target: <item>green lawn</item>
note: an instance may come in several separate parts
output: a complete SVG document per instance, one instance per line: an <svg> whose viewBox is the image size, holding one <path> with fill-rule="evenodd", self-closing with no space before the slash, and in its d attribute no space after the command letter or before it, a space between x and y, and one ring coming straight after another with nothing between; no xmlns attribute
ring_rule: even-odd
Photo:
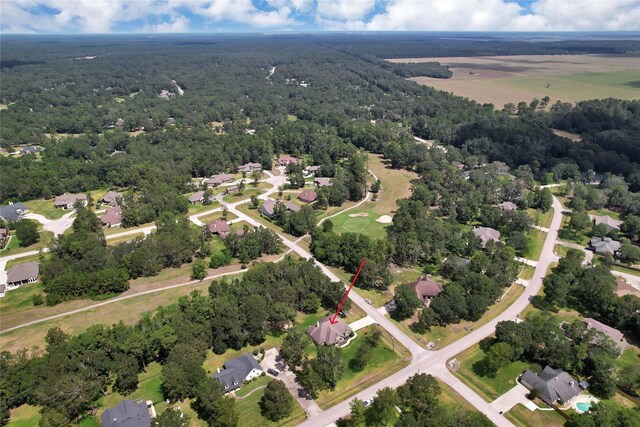
<svg viewBox="0 0 640 427"><path fill-rule="evenodd" d="M537 226L548 228L551 224L553 217L554 213L554 209L552 208L547 212L545 213L538 209L528 208L527 212Z"/></svg>
<svg viewBox="0 0 640 427"><path fill-rule="evenodd" d="M554 247L554 253L559 256L561 257L565 257L567 254L570 248L569 247L557 244Z"/></svg>
<svg viewBox="0 0 640 427"><path fill-rule="evenodd" d="M374 239L386 238L386 228L389 224L383 224L375 220L381 216L376 212L375 203L371 203L367 202L359 207L343 213L331 219L334 225L334 231L338 233L343 233L347 232L364 234Z"/></svg>
<svg viewBox="0 0 640 427"><path fill-rule="evenodd" d="M593 210L588 211L589 216L590 215L605 216L609 216L615 219L620 219L620 213L604 208L603 209Z"/></svg>
<svg viewBox="0 0 640 427"><path fill-rule="evenodd" d="M239 417L237 426L293 426L298 424L306 418L303 410L294 399L294 407L292 413L286 418L277 422L271 422L262 416L259 403L265 392L265 389L260 389L248 395L248 397L236 400L236 411ZM260 378L245 386L235 394L239 396L244 396L257 388L266 386L271 380L267 377L260 377Z"/></svg>
<svg viewBox="0 0 640 427"><path fill-rule="evenodd" d="M71 211L53 207L54 199L39 199L37 200L32 200L23 202L25 206L29 209L30 213L40 214L44 216L49 219L57 219L61 218L65 214Z"/></svg>
<svg viewBox="0 0 640 427"><path fill-rule="evenodd" d="M32 297L37 293L43 293L43 286L41 282L24 285L16 289L6 292L4 297L0 299L0 312L3 316L23 310L33 308Z"/></svg>
<svg viewBox="0 0 640 427"><path fill-rule="evenodd" d="M520 264L519 269L518 277L525 280L529 280L532 278L535 271L535 268L525 264Z"/></svg>
<svg viewBox="0 0 640 427"><path fill-rule="evenodd" d="M640 364L640 349L637 347L627 347L621 354L616 361L616 368L623 368L630 365L635 365Z"/></svg>
<svg viewBox="0 0 640 427"><path fill-rule="evenodd" d="M533 228L528 231L527 235L528 243L528 247L524 257L528 259L537 261L539 259L546 237L546 233Z"/></svg>
<svg viewBox="0 0 640 427"><path fill-rule="evenodd" d="M640 270L634 268L630 268L622 265L616 264L615 264L611 266L611 269L614 270L628 274L629 274L640 277Z"/></svg>
<svg viewBox="0 0 640 427"><path fill-rule="evenodd" d="M563 426L565 421L564 417L553 410L549 411L540 411L542 410L531 411L523 405L519 403L511 409L504 416L517 426L526 427L535 427L539 426L552 427L558 427Z"/></svg>
<svg viewBox="0 0 640 427"><path fill-rule="evenodd" d="M14 231L10 240L6 247L0 251L0 256L5 256L27 252L41 249L46 248L51 240L53 240L54 236L52 232L48 231L41 230L39 233L39 241L31 245L24 247L20 247L20 239L15 235Z"/></svg>
<svg viewBox="0 0 640 427"><path fill-rule="evenodd" d="M484 358L485 353L480 349L479 345L475 345L457 356L461 363L460 371L453 373L488 402L491 402L515 386L517 377L523 373L527 368L537 373L541 369L539 365L520 361L516 361L503 368L499 369L497 375L493 378L477 375L472 365Z"/></svg>
<svg viewBox="0 0 640 427"><path fill-rule="evenodd" d="M30 427L37 426L41 418L39 411L39 407L37 407L25 404L21 406L10 411L10 420L8 426L13 427Z"/></svg>
<svg viewBox="0 0 640 427"><path fill-rule="evenodd" d="M144 232L141 232L137 233L120 236L115 238L108 239L107 241L107 245L112 246L114 246L118 244L136 239L136 238L144 236Z"/></svg>
<svg viewBox="0 0 640 427"><path fill-rule="evenodd" d="M191 215L207 211L213 209L219 208L220 204L216 201L212 200L210 204L206 205L201 203L197 204L189 204L188 209L188 214Z"/></svg>
<svg viewBox="0 0 640 427"><path fill-rule="evenodd" d="M382 338L380 343L372 353L372 357L365 369L358 372L351 369L349 362L355 355L359 348L365 345L365 338L371 329L371 326L357 331L358 336L346 347L341 349L341 357L345 366L343 376L338 383L335 389L321 392L316 401L321 408L325 409L332 406L338 402L344 400L408 365L410 358L409 352L396 341L395 345L395 353L392 349L391 337L384 329L380 329L382 333Z"/></svg>
<svg viewBox="0 0 640 427"><path fill-rule="evenodd" d="M565 241L577 243L582 245L587 246L590 240L588 236L582 233L576 233L569 229L570 214L563 214L562 221L562 226L558 234L558 238Z"/></svg>

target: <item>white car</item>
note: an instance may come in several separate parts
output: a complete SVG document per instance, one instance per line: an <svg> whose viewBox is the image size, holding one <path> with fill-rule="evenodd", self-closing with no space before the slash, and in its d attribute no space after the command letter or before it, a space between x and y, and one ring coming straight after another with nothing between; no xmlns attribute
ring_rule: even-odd
<svg viewBox="0 0 640 427"><path fill-rule="evenodd" d="M366 299L364 300L367 304L372 305L372 301L370 299Z"/></svg>
<svg viewBox="0 0 640 427"><path fill-rule="evenodd" d="M365 407L366 407L370 406L373 402L373 398L371 398L364 400L363 403Z"/></svg>

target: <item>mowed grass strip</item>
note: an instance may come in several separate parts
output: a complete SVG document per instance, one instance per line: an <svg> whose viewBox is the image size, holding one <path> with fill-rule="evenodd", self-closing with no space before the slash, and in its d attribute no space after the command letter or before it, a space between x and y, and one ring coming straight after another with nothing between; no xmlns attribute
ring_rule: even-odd
<svg viewBox="0 0 640 427"><path fill-rule="evenodd" d="M499 369L495 377L480 376L474 368L474 364L482 360L485 356L485 352L481 349L479 345L475 345L461 353L456 357L461 363L460 369L454 374L483 398L486 402L491 402L509 390L516 385L517 377L529 369L535 372L540 372L540 365L519 361L513 362L503 368Z"/></svg>
<svg viewBox="0 0 640 427"><path fill-rule="evenodd" d="M534 221L535 225L546 228L550 227L553 217L554 213L554 209L552 208L545 213L538 209L528 208L527 212L531 219Z"/></svg>
<svg viewBox="0 0 640 427"><path fill-rule="evenodd" d="M524 257L531 260L537 261L540 257L542 250L547 234L539 230L531 228L527 233L528 247Z"/></svg>
<svg viewBox="0 0 640 427"><path fill-rule="evenodd" d="M26 201L22 203L28 208L30 213L33 213L42 215L49 219L58 219L71 211L54 207L54 198L50 199L41 199Z"/></svg>
<svg viewBox="0 0 640 427"><path fill-rule="evenodd" d="M522 404L518 403L505 414L505 417L515 424L516 426L527 427L543 426L548 427L559 427L564 425L565 419L554 410L540 411L542 410L531 411Z"/></svg>

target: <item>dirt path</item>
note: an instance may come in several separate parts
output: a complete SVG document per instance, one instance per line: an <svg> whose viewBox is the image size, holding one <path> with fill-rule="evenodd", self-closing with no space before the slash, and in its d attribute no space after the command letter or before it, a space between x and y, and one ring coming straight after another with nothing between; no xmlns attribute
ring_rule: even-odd
<svg viewBox="0 0 640 427"><path fill-rule="evenodd" d="M175 80L172 80L172 82L176 88L180 96L183 96L185 92L181 87L179 87Z"/></svg>

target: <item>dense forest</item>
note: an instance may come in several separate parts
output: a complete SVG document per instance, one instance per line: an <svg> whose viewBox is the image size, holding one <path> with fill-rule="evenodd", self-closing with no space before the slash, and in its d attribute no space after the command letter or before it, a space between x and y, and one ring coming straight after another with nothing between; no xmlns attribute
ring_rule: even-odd
<svg viewBox="0 0 640 427"><path fill-rule="evenodd" d="M635 192L640 187L637 146L639 102L610 100L581 103L577 106L558 105L549 112L520 107L518 116L409 82L404 76L426 75L448 78L447 70L435 64L391 64L382 60L390 50L401 53L400 45L415 46L412 37L378 43L365 39L329 35L313 37L276 36L272 37L195 36L183 38L85 37L68 40L57 37L3 37L3 84L0 99L9 107L0 111L0 145L7 151L23 143L45 148L38 156L2 157L3 180L0 186L0 200L24 200L109 186L148 189L162 182L183 193L190 177L209 175L253 160L269 166L274 153L312 154L315 162L322 165L350 155L356 146L376 152L392 151L401 166L412 166L414 145L405 144L388 124L397 124L419 136L462 147L473 154L504 162L512 167L529 164L538 178L560 164L577 165L580 170L625 174ZM528 53L626 52L638 48L638 42L496 42L482 45L495 54ZM436 56L443 50L459 54L478 47L477 41L430 38L416 52ZM552 126L590 135L580 146L549 131ZM257 130L253 135L244 133L248 127ZM286 122L293 116L298 122Z"/></svg>

